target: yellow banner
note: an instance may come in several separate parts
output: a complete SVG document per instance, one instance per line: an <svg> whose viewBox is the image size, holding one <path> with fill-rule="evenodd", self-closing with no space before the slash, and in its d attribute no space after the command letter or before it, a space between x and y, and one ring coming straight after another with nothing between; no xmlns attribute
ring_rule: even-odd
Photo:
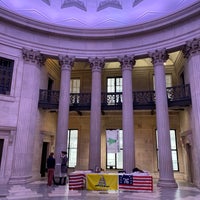
<svg viewBox="0 0 200 200"><path fill-rule="evenodd" d="M118 176L113 174L87 174L86 177L87 182L86 185L87 190L100 190L98 191L107 190L117 190L118 188Z"/></svg>

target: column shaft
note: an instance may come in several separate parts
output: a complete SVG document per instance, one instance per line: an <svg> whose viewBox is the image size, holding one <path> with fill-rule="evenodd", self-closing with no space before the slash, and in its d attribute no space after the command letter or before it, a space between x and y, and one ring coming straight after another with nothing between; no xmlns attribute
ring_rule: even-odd
<svg viewBox="0 0 200 200"><path fill-rule="evenodd" d="M154 66L155 77L156 107L157 130L158 132L158 147L159 153L158 158L159 166L159 170L160 178L159 176L158 186L163 187L177 187L177 185L175 181L173 173L172 158L171 151L169 122L168 107L166 88L166 84L165 73L164 63L168 58L168 56L165 50L161 50L163 51L156 51L152 53L150 53Z"/></svg>
<svg viewBox="0 0 200 200"><path fill-rule="evenodd" d="M192 177L195 184L199 187L200 187L200 167L199 169L200 163L200 153L199 155L200 149L200 136L199 132L200 128L200 91L199 87L200 73L199 67L200 59L200 39L195 39L191 41L188 41L184 50L185 50L185 57L189 59L187 60L188 72L188 77L190 85L191 92L192 106L192 135L192 153L193 173L194 177Z"/></svg>
<svg viewBox="0 0 200 200"><path fill-rule="evenodd" d="M123 168L127 173L131 173L132 171L135 166L135 149L134 132L134 128L133 107L133 99L132 78L132 72L133 66L135 62L132 57L125 56L121 58L120 59L119 57L122 69L123 87L123 95L122 116L123 136Z"/></svg>
<svg viewBox="0 0 200 200"><path fill-rule="evenodd" d="M74 57L62 56L60 56L59 59L60 59L61 71L60 93L59 100L58 119L57 128L56 143L55 150L56 154L55 152L56 163L60 163L60 157L61 151L67 151L67 135L68 127L69 115L70 95L70 85L71 69L74 61Z"/></svg>
<svg viewBox="0 0 200 200"><path fill-rule="evenodd" d="M95 58L94 59L90 59L90 62L92 70L92 77L91 106L90 126L90 139L89 158L89 169L95 170L96 166L97 167L101 168L101 71L104 64L104 59Z"/></svg>

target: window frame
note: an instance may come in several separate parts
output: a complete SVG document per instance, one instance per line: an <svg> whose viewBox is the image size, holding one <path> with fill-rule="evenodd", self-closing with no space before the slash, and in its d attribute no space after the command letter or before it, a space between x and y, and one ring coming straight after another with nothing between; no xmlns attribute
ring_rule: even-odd
<svg viewBox="0 0 200 200"><path fill-rule="evenodd" d="M80 78L71 78L70 81L70 93L75 94L81 93L80 92L80 86L81 82L80 84ZM79 86L77 87L76 83L74 83L78 81L79 82Z"/></svg>
<svg viewBox="0 0 200 200"><path fill-rule="evenodd" d="M78 133L79 133L78 129L69 129L67 132L67 149L68 163L68 167L71 168L75 168L77 164L78 150ZM76 147L72 146L71 140L72 136L72 134L75 130L77 133ZM72 158L71 157L72 154L71 153L72 150L76 150L76 156ZM71 165L71 163L72 159L75 164L72 163Z"/></svg>
<svg viewBox="0 0 200 200"><path fill-rule="evenodd" d="M107 99L107 105L117 105L122 104L122 96L123 84L123 80L121 76L117 76L115 77L107 77L106 82ZM109 88L111 88L108 84L109 79L113 79L114 81L114 85L112 85L112 87L113 91L111 92L110 93ZM117 82L118 78L121 84L117 85ZM116 88L119 87L119 89ZM120 91L117 91L118 90Z"/></svg>
<svg viewBox="0 0 200 200"><path fill-rule="evenodd" d="M171 150L173 170L174 172L178 172L180 169L179 165L178 150L177 141L177 137L176 130L174 129L170 129L170 133L169 132L170 136L170 146L171 146L170 148ZM156 147L157 163L157 168L159 172L159 158L158 154L159 156L158 141L158 132L156 128L155 132L156 142ZM175 144L176 148L174 149L172 148L171 143L172 139L171 141L171 133L172 133L171 131L173 131L175 135ZM175 152L176 152L176 162L177 168L175 168L175 165L173 160L173 156L172 153Z"/></svg>
<svg viewBox="0 0 200 200"><path fill-rule="evenodd" d="M13 79L14 77L14 68L15 60L8 58L7 58L0 56L0 70L2 70L2 72L6 73L6 74L2 74L1 72L0 77L0 87L3 89L0 89L0 95L6 95L10 96L11 95ZM1 83L3 79L9 80L9 82L4 84L1 84ZM8 72L11 75L6 75ZM3 65L3 63L4 62L7 64ZM5 68L8 67L8 69L2 69ZM8 86L5 85L9 84L8 85Z"/></svg>
<svg viewBox="0 0 200 200"><path fill-rule="evenodd" d="M123 131L122 129L118 129L119 131L119 148L120 152L116 153L107 153L107 144L106 147L106 169L115 169L119 170L123 169ZM108 162L109 164L108 159L108 154L112 155L110 154L114 155L114 165L109 165ZM120 166L120 161L118 161L120 154L121 156L121 167L117 167ZM109 130L115 130L113 129L106 129ZM121 134L121 138L120 136Z"/></svg>

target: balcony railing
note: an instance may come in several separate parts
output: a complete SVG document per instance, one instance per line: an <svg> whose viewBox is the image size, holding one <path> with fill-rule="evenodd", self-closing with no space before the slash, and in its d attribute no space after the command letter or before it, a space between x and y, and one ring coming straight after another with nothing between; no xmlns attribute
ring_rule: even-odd
<svg viewBox="0 0 200 200"><path fill-rule="evenodd" d="M170 87L166 88L167 95L168 101L168 106L171 107L180 107L187 106L191 105L191 101L190 86L188 85L179 85L181 86ZM156 97L155 95L155 91L134 91L133 94L133 105L134 109L137 109L142 110L146 109L150 110L155 109L155 101ZM80 111L85 110L90 110L91 102L91 94L89 93L71 93L70 96L70 110ZM40 89L39 104L39 108L48 109L58 109L59 99L59 91L41 90ZM122 97L122 93L102 93L101 96L101 106L102 110L121 110L122 108L122 103L123 101Z"/></svg>

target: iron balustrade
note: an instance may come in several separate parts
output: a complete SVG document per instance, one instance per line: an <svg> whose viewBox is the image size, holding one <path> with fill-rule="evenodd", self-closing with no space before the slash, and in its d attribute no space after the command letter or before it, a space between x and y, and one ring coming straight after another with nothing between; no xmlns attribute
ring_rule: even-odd
<svg viewBox="0 0 200 200"><path fill-rule="evenodd" d="M71 93L70 96L70 110L90 110L91 100L91 94L89 93Z"/></svg>
<svg viewBox="0 0 200 200"><path fill-rule="evenodd" d="M137 91L133 92L133 105L134 109L155 109L155 91Z"/></svg>
<svg viewBox="0 0 200 200"><path fill-rule="evenodd" d="M47 90L40 89L39 100L39 104L38 104L40 108L47 109L58 109L59 99L59 91Z"/></svg>
<svg viewBox="0 0 200 200"><path fill-rule="evenodd" d="M171 87L166 88L168 100L168 103L169 107L174 106L191 105L191 98L190 85L188 84L184 85L182 85Z"/></svg>
<svg viewBox="0 0 200 200"><path fill-rule="evenodd" d="M170 87L166 88L167 95L168 101L168 106L171 107L180 107L187 106L191 105L191 99L190 88L189 84L185 85L181 85L173 87ZM151 110L155 109L155 101L156 97L155 95L155 91L134 91L133 94L133 105L134 109L147 109ZM118 92L114 93L105 93L105 92L101 94L101 106L102 110L121 110L123 101L122 95L123 94ZM39 101L39 105L38 103L39 108L48 109L58 109L59 99L59 91L45 90L40 90ZM90 110L91 102L91 94L89 93L71 93L70 96L70 110L74 110L78 111L85 110Z"/></svg>
<svg viewBox="0 0 200 200"><path fill-rule="evenodd" d="M122 92L117 92L115 93L101 93L101 106L103 110L110 110L108 109L112 110L119 109L119 111L122 107Z"/></svg>

